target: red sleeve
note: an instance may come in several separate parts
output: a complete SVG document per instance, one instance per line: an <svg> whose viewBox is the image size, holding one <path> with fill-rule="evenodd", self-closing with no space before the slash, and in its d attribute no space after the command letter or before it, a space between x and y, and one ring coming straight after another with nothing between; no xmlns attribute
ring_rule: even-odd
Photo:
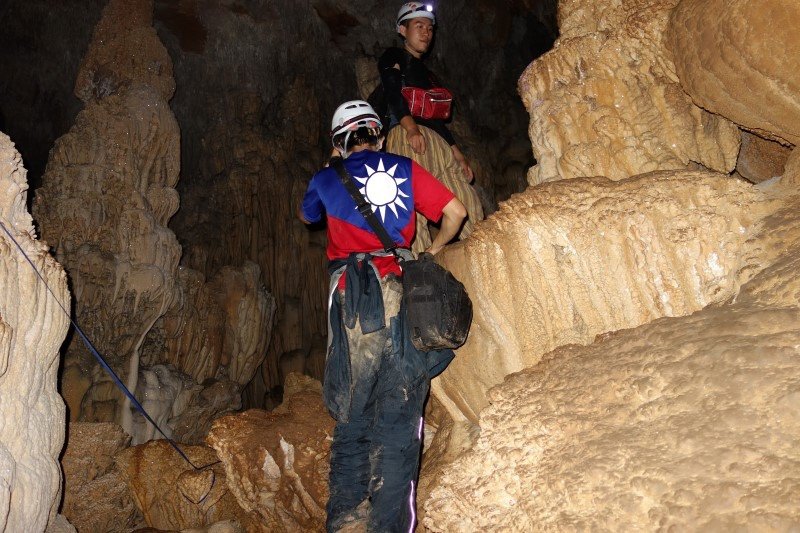
<svg viewBox="0 0 800 533"><path fill-rule="evenodd" d="M419 212L428 219L434 222L438 222L441 218L443 208L454 198L454 194L444 185L423 167L412 161L412 185L415 210Z"/></svg>

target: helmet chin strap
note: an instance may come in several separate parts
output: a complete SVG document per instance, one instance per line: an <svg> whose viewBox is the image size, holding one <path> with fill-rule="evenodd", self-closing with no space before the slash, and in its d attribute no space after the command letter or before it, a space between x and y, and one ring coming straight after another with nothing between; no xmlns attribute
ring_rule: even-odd
<svg viewBox="0 0 800 533"><path fill-rule="evenodd" d="M343 159L347 159L347 158L350 154L347 150L348 142L350 137L352 133L352 130L348 130L345 136L344 140L342 144L342 148L340 151L341 154Z"/></svg>

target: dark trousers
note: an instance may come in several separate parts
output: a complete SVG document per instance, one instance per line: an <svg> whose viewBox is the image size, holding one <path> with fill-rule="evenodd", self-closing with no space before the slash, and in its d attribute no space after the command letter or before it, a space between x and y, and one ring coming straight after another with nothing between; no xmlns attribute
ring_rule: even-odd
<svg viewBox="0 0 800 533"><path fill-rule="evenodd" d="M331 447L330 496L327 508L327 531L334 532L355 522L365 525L368 532L412 532L416 518L416 486L421 448L423 407L429 388L429 377L424 374L409 382L400 359L403 353L399 322L393 312L400 306L394 302L393 286L384 291L384 302L387 309L387 327L369 334L362 334L358 325L347 333L351 354L353 389L350 416L347 422L337 422Z"/></svg>

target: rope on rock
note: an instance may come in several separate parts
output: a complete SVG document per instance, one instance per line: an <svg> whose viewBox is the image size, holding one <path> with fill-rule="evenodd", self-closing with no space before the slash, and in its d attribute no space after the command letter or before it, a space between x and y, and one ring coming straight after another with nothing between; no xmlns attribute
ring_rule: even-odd
<svg viewBox="0 0 800 533"><path fill-rule="evenodd" d="M0 225L5 233L16 246L36 274L39 279L64 313L88 349L93 355L101 366L111 377L117 386L143 416L163 437L184 460L196 470L203 470L221 462L220 460L201 466L196 466L187 455L159 426L151 417L134 395L122 381L95 347L91 341L71 316L69 312L55 294L36 266L13 235L1 220Z"/></svg>

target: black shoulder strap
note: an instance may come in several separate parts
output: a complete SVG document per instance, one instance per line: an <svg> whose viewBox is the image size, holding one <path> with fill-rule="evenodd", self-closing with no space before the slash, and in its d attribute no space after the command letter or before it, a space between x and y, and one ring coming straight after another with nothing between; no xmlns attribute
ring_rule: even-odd
<svg viewBox="0 0 800 533"><path fill-rule="evenodd" d="M358 210L378 237L387 252L393 252L397 246L388 234L384 227L377 218L370 204L368 203L355 185L341 158L335 158L330 162L339 175L341 182L354 200Z"/></svg>

